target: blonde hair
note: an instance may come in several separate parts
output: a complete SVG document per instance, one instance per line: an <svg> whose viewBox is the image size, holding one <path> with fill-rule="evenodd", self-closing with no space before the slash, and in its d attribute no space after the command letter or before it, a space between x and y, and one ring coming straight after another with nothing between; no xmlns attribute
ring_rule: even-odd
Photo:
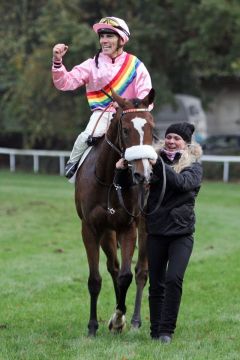
<svg viewBox="0 0 240 360"><path fill-rule="evenodd" d="M178 173L180 173L184 168L189 166L194 162L199 161L199 160L202 155L202 150L201 146L197 143L195 142L190 143L192 144L187 144L186 149L182 151L180 159L174 164L173 165L173 169ZM156 143L153 146L157 153L160 153L161 149L163 149L165 144L164 140L161 140Z"/></svg>

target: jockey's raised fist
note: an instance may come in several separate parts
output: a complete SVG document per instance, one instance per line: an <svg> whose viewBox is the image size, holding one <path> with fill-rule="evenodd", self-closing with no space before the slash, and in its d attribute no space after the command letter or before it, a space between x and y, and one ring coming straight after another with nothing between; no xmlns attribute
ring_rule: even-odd
<svg viewBox="0 0 240 360"><path fill-rule="evenodd" d="M53 58L56 60L62 60L62 58L66 53L68 49L68 46L64 44L56 44L53 48Z"/></svg>

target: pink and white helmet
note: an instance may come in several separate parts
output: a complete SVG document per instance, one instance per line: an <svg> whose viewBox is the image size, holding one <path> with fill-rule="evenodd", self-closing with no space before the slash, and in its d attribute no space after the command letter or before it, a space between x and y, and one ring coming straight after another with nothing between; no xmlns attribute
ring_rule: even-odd
<svg viewBox="0 0 240 360"><path fill-rule="evenodd" d="M129 40L130 32L128 27L125 21L119 18L115 17L105 17L100 20L99 23L97 23L93 25L93 29L97 34L100 33L100 32L108 29L111 30L116 33L121 37L124 42L124 44Z"/></svg>

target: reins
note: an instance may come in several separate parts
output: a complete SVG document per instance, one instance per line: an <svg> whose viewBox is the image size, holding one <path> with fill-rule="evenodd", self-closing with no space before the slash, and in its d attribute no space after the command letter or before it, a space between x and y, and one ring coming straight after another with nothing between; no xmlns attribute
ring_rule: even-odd
<svg viewBox="0 0 240 360"><path fill-rule="evenodd" d="M123 152L119 149L108 139L106 133L105 135L105 140L109 145L111 147L120 155L121 158L123 156Z"/></svg>
<svg viewBox="0 0 240 360"><path fill-rule="evenodd" d="M122 192L122 188L121 186L114 183L113 182L113 186L114 186L117 193L119 202L120 204L127 214L134 218L134 217L138 217L140 215L141 211L141 208L137 214L132 214L134 213L129 212L125 205L123 198ZM112 208L110 209L108 207L108 210L113 210ZM137 184L133 185L136 186L136 185ZM114 212L115 214L115 211Z"/></svg>
<svg viewBox="0 0 240 360"><path fill-rule="evenodd" d="M120 204L128 214L132 217L136 217L140 215L140 213L141 213L146 216L152 215L153 214L158 210L162 203L163 198L165 194L166 186L166 174L165 165L161 157L160 156L161 165L162 163L163 177L163 184L159 198L156 206L152 211L148 213L144 211L146 195L145 194L145 188L143 183L138 184L140 188L141 191L138 192L138 205L140 210L137 215L133 215L133 214L129 212L124 203L122 192L122 188L121 186L114 183L113 184L116 190ZM111 212L112 215L115 211L111 207L111 211L113 210L114 212ZM108 206L108 210L110 210L110 206Z"/></svg>
<svg viewBox="0 0 240 360"><path fill-rule="evenodd" d="M112 103L110 103L101 113L98 119L97 120L95 125L90 136L91 137L93 137L93 135L98 124L100 120L103 115L107 110L111 105L112 107Z"/></svg>
<svg viewBox="0 0 240 360"><path fill-rule="evenodd" d="M142 187L141 195L141 199L139 203L139 207L142 214L146 216L148 216L154 214L160 207L162 203L166 188L166 171L164 162L162 159L162 157L160 157L161 162L162 166L163 174L163 183L159 199L158 200L156 207L150 212L148 213L144 211L144 204L145 196L143 186L143 184L140 184L141 189Z"/></svg>

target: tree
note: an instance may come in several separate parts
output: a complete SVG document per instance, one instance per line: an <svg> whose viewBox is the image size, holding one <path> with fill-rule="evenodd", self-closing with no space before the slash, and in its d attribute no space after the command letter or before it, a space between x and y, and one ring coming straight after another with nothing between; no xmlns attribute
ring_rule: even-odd
<svg viewBox="0 0 240 360"><path fill-rule="evenodd" d="M159 107L171 98L173 93L189 93L204 97L202 78L213 78L221 76L238 76L240 68L239 50L240 46L240 3L236 0L133 0L121 3L121 9L117 0L72 0L68 2L61 0L28 0L12 1L2 0L0 4L1 17L0 38L1 57L0 64L0 91L2 96L0 102L0 124L3 132L16 131L23 133L24 147L42 146L50 148L57 147L71 148L74 139L84 125L90 113L83 88L74 92L61 93L53 87L50 74L52 47L57 41L69 44L69 51L64 59L65 66L69 69L87 58L94 56L98 47L98 39L92 29L93 23L102 17L111 14L125 19L129 25L131 33L131 40L126 46L127 51L134 53L142 60L150 71L157 96L155 108Z"/></svg>

